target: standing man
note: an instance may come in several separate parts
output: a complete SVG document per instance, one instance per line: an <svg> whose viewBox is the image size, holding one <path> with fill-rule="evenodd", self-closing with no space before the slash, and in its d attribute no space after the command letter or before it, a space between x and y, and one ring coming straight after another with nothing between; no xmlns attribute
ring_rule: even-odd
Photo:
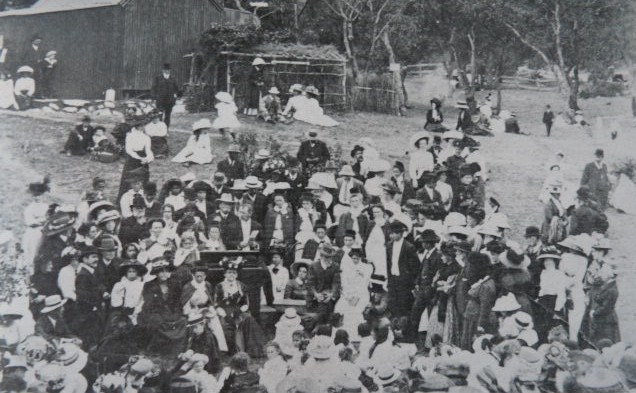
<svg viewBox="0 0 636 393"><path fill-rule="evenodd" d="M551 105L546 105L546 108L543 114L543 118L542 121L545 125L546 129L547 137L550 137L551 130L554 119L554 114L551 109Z"/></svg>
<svg viewBox="0 0 636 393"><path fill-rule="evenodd" d="M241 150L239 145L235 144L231 144L228 148L228 156L223 160L218 162L217 167L217 171L222 173L226 175L228 185L232 186L235 179L241 179L245 178L245 165L240 159Z"/></svg>
<svg viewBox="0 0 636 393"><path fill-rule="evenodd" d="M87 350L98 344L101 339L101 328L104 322L104 310L105 300L108 299L109 295L97 270L98 266L100 251L96 247L88 246L81 253L82 262L80 265L75 282L77 300L76 302L77 314L75 321L77 335L81 338L86 350Z"/></svg>
<svg viewBox="0 0 636 393"><path fill-rule="evenodd" d="M604 211L608 205L608 197L611 186L608 176L608 171L607 166L604 162L604 153L603 149L597 149L595 152L595 157L594 161L587 164L584 169L580 185L588 187L591 195L598 203L600 211Z"/></svg>
<svg viewBox="0 0 636 393"><path fill-rule="evenodd" d="M156 108L164 113L163 120L167 127L170 127L171 112L176 102L176 98L181 95L177 84L171 76L171 65L166 63L163 67L161 75L155 78L152 88L152 96L155 101Z"/></svg>
<svg viewBox="0 0 636 393"><path fill-rule="evenodd" d="M390 242L386 245L387 257L388 283L388 309L390 309L393 317L401 317L410 316L414 299L413 292L419 271L419 262L415 247L403 238L403 234L407 227L400 221L394 220L390 225Z"/></svg>
<svg viewBox="0 0 636 393"><path fill-rule="evenodd" d="M317 139L318 135L316 131L309 131L307 135L308 140L302 142L297 153L297 157L303 167L306 174L308 170L314 169L314 171L326 163L331 158L329 150L327 146L324 142Z"/></svg>

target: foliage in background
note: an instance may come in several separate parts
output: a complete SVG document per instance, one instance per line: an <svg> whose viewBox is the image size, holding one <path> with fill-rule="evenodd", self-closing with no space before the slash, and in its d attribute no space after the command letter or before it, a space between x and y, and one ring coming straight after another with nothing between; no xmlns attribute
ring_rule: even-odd
<svg viewBox="0 0 636 393"><path fill-rule="evenodd" d="M629 158L614 164L612 168L612 172L616 174L623 174L630 178L631 180L636 182L636 159Z"/></svg>
<svg viewBox="0 0 636 393"><path fill-rule="evenodd" d="M223 51L240 51L258 44L262 41L263 36L261 31L255 25L230 25L212 24L209 29L202 33L199 43L205 54L212 57L217 57Z"/></svg>
<svg viewBox="0 0 636 393"><path fill-rule="evenodd" d="M22 296L28 293L28 285L29 273L23 262L23 253L17 249L12 240L0 246L0 302L10 302L15 297Z"/></svg>
<svg viewBox="0 0 636 393"><path fill-rule="evenodd" d="M207 84L203 84L199 86L192 86L187 89L185 93L185 103L187 111L191 113L206 112L213 110L215 102L214 96L215 94L213 87Z"/></svg>

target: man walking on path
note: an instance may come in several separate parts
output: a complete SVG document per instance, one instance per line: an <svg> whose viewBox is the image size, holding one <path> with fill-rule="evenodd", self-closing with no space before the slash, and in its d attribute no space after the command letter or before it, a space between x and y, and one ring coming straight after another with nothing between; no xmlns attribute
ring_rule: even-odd
<svg viewBox="0 0 636 393"><path fill-rule="evenodd" d="M551 109L550 105L546 105L546 109L543 114L543 118L542 121L545 125L547 134L547 137L550 137L551 130L554 119L554 114Z"/></svg>
<svg viewBox="0 0 636 393"><path fill-rule="evenodd" d="M176 102L176 98L180 95L180 92L177 84L171 76L171 69L170 64L164 64L161 75L155 78L152 88L152 97L155 101L157 109L164 113L163 121L169 129L170 126L171 112Z"/></svg>

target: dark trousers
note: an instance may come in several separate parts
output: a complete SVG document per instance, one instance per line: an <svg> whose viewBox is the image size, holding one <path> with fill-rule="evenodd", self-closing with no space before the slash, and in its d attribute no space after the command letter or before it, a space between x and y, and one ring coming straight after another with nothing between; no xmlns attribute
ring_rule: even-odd
<svg viewBox="0 0 636 393"><path fill-rule="evenodd" d="M551 133L552 124L550 121L549 123L545 123L545 124L547 135L549 138Z"/></svg>
<svg viewBox="0 0 636 393"><path fill-rule="evenodd" d="M158 109L162 111L164 115L163 116L163 121L169 129L170 126L171 116L171 114L174 105L157 105Z"/></svg>

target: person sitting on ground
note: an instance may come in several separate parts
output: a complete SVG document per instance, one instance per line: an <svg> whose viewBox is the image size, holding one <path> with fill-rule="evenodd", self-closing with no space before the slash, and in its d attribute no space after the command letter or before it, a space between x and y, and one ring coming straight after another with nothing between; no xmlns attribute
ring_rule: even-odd
<svg viewBox="0 0 636 393"><path fill-rule="evenodd" d="M241 126L239 121L236 115L238 110L233 98L228 92L217 92L215 98L218 102L214 105L219 115L212 124L212 128L218 129L222 137L225 136L226 130L229 130L232 140L235 141L236 137L235 130Z"/></svg>
<svg viewBox="0 0 636 393"><path fill-rule="evenodd" d="M93 127L91 125L91 120L89 116L84 116L81 124L76 126L70 133L64 148L62 152L68 156L75 155L84 155L92 143L92 139L94 131Z"/></svg>
<svg viewBox="0 0 636 393"><path fill-rule="evenodd" d="M261 103L260 113L260 117L267 122L274 124L281 120L281 102L279 96L280 92L276 86L274 86L269 89L268 94L263 97Z"/></svg>
<svg viewBox="0 0 636 393"><path fill-rule="evenodd" d="M296 112L303 109L301 108L306 105L307 99L303 92L303 86L300 84L294 84L290 87L289 92L292 96L288 100L282 115L288 118L287 122L291 123L295 117Z"/></svg>
<svg viewBox="0 0 636 393"><path fill-rule="evenodd" d="M115 155L119 153L119 148L107 137L105 128L102 126L98 126L94 128L94 132L91 141L91 145L89 148L90 151L95 154L101 154L106 153L110 154Z"/></svg>
<svg viewBox="0 0 636 393"><path fill-rule="evenodd" d="M210 138L207 131L213 127L209 120L203 119L193 123L193 135L189 137L186 145L172 160L172 162L181 163L187 167L193 164L208 164L212 162L214 158L211 149Z"/></svg>
<svg viewBox="0 0 636 393"><path fill-rule="evenodd" d="M339 123L330 117L325 115L323 108L321 108L318 99L320 93L316 87L312 86L306 86L305 92L307 97L305 105L298 107L294 116L295 119L316 125L327 127L337 126Z"/></svg>
<svg viewBox="0 0 636 393"><path fill-rule="evenodd" d="M25 110L31 108L33 96L36 88L33 76L34 71L32 67L28 66L22 66L17 70L18 76L15 82L14 89L15 99L18 105L19 110Z"/></svg>
<svg viewBox="0 0 636 393"><path fill-rule="evenodd" d="M426 114L426 122L424 126L425 130L433 132L444 132L448 130L447 128L442 125L444 118L441 109L442 103L438 98L434 98L430 100L431 105L431 109L428 110Z"/></svg>
<svg viewBox="0 0 636 393"><path fill-rule="evenodd" d="M151 148L156 158L165 158L169 153L168 143L167 139L168 135L168 129L166 124L161 120L163 113L158 110L154 110L151 114L152 121L145 126L145 132L151 139Z"/></svg>

